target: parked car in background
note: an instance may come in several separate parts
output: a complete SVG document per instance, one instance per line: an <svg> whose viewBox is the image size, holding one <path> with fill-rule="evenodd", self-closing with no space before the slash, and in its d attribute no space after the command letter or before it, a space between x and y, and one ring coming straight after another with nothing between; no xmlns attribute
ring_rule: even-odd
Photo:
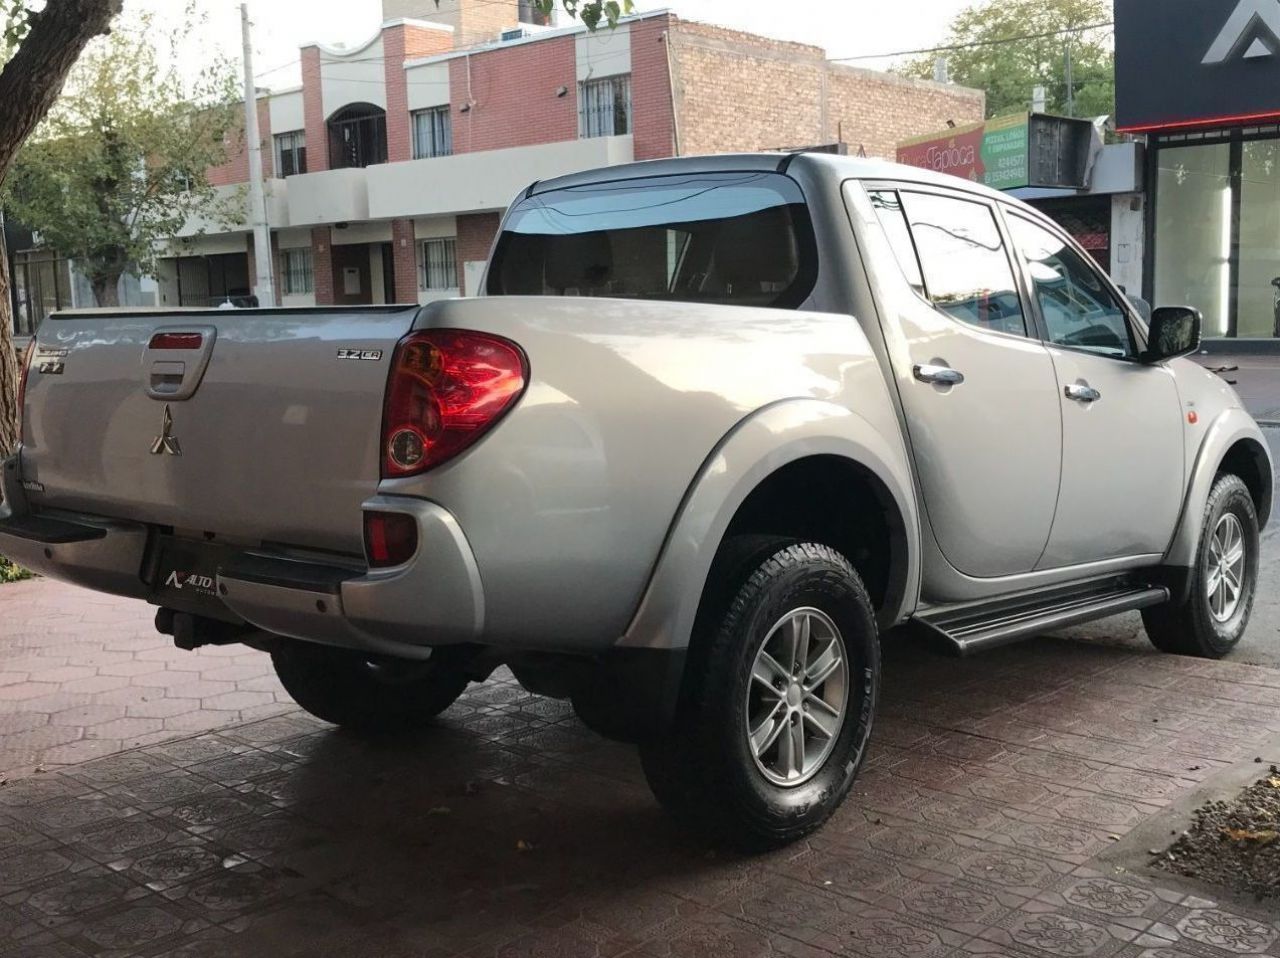
<svg viewBox="0 0 1280 958"><path fill-rule="evenodd" d="M615 167L532 185L507 212L479 298L410 307L58 314L45 324L27 360L22 450L4 464L0 552L45 575L157 605L157 624L183 647L241 641L270 652L285 688L315 716L369 734L418 728L503 664L532 692L570 699L587 726L638 745L652 790L670 810L741 846L777 846L813 831L843 802L865 756L880 692L880 635L906 625L963 654L1066 625L1140 608L1153 643L1166 652L1218 658L1244 634L1256 593L1260 531L1271 511L1273 474L1266 442L1229 385L1183 357L1198 348L1200 319L1192 309L1166 305L1147 321L1058 226L1022 203L971 183L881 162L805 154L704 157Z"/></svg>

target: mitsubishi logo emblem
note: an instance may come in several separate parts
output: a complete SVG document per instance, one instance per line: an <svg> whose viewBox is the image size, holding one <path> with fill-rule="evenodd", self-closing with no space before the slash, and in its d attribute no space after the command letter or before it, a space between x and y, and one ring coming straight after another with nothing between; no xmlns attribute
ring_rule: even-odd
<svg viewBox="0 0 1280 958"><path fill-rule="evenodd" d="M1238 4L1202 61L1204 65L1220 64L1236 56L1245 59L1260 59L1273 56L1280 52L1280 0L1239 0ZM1244 46L1252 37L1252 42Z"/></svg>
<svg viewBox="0 0 1280 958"><path fill-rule="evenodd" d="M161 434L154 440L150 450L152 455L168 454L174 456L178 456L182 454L180 445L176 437L172 435L173 420L170 408L167 403L163 410Z"/></svg>

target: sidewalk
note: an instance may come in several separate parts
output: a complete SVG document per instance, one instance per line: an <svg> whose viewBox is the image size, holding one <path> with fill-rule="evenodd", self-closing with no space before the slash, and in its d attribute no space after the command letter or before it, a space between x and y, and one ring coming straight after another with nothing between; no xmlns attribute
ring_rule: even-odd
<svg viewBox="0 0 1280 958"><path fill-rule="evenodd" d="M47 770L186 735L281 713L294 707L277 682L267 656L240 646L214 647L191 653L175 648L170 638L156 632L153 625L154 609L144 603L123 600L43 579L0 586L0 780L32 773L37 767Z"/></svg>
<svg viewBox="0 0 1280 958"><path fill-rule="evenodd" d="M1145 867L1149 846L1163 847L1183 825L1173 813L1224 774L1258 775L1280 756L1280 671L1051 640L1041 640L965 660L939 658L908 642L887 647L881 712L867 768L841 812L809 842L749 860L715 852L661 815L643 782L634 751L587 734L564 704L525 694L505 672L470 692L421 738L372 744L330 729L298 712L228 726L13 782L0 789L0 958L177 958L407 958L565 956L864 958L1280 958L1280 904L1228 901ZM124 609L100 609L100 623L57 621L61 654L78 661L80 639L104 649L140 640ZM10 642L12 593L5 591L0 646ZM28 601L42 628L53 594Z"/></svg>

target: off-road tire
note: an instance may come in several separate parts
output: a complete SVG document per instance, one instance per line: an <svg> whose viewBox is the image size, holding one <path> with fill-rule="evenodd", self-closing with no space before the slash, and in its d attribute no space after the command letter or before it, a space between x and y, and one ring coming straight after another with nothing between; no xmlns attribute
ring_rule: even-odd
<svg viewBox="0 0 1280 958"><path fill-rule="evenodd" d="M362 734L379 736L414 732L427 725L459 697L470 682L464 672L448 662L435 660L423 662L377 660L367 654L303 641L281 640L271 652L274 668L285 689L303 709L322 720Z"/></svg>
<svg viewBox="0 0 1280 958"><path fill-rule="evenodd" d="M1238 476L1223 473L1217 477L1207 501L1201 528L1200 543L1186 596L1182 601L1153 607L1142 611L1144 625L1153 646L1166 653L1213 659L1220 659L1234 649L1246 631L1256 595L1259 564L1259 527L1255 505L1246 484ZM1241 596L1234 614L1225 622L1218 621L1212 613L1208 595L1208 577L1212 563L1211 546L1214 531L1226 513L1234 514L1242 529L1245 555L1245 570Z"/></svg>
<svg viewBox="0 0 1280 958"><path fill-rule="evenodd" d="M715 841L746 851L760 851L797 841L820 827L845 799L863 762L871 732L880 679L880 650L872 605L860 578L846 558L826 545L759 536L729 541L716 562L700 614L686 676L686 686L674 729L667 735L641 743L642 766L654 795L674 817ZM817 608L838 627L847 651L848 699L842 724L829 754L814 776L797 786L783 786L770 781L758 766L744 724L753 665L773 626L792 609Z"/></svg>

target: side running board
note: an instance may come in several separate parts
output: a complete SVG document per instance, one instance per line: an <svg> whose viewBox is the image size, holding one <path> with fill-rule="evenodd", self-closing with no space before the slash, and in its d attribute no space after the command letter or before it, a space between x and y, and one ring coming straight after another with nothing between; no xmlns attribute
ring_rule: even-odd
<svg viewBox="0 0 1280 958"><path fill-rule="evenodd" d="M1004 645L1025 637L1164 603L1171 597L1166 587L1115 580L1108 580L978 603L934 608L914 617L911 621L946 648L960 656Z"/></svg>

